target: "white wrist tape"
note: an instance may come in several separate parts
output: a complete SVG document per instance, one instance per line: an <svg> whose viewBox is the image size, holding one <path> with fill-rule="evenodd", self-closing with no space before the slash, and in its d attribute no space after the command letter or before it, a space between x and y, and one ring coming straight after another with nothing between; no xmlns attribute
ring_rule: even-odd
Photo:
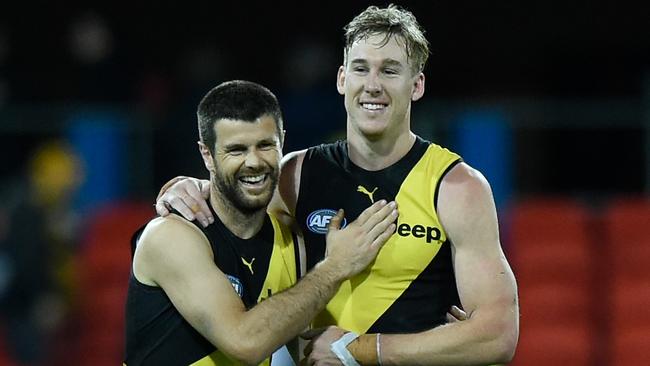
<svg viewBox="0 0 650 366"><path fill-rule="evenodd" d="M353 332L348 332L329 346L332 351L338 358L344 366L360 366L358 362L354 358L347 348L347 345L359 337L359 335Z"/></svg>

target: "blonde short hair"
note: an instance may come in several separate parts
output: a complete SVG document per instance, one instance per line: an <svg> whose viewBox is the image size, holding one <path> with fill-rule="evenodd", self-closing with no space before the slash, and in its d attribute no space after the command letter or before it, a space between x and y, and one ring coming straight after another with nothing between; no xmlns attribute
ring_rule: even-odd
<svg viewBox="0 0 650 366"><path fill-rule="evenodd" d="M402 41L409 62L414 73L422 72L426 64L429 54L429 43L424 35L424 31L411 12L392 4L383 9L376 6L371 6L358 15L349 23L344 27L345 37L344 62L347 63L347 55L352 45L357 41L376 35L384 35L383 44L387 43L391 37L396 36L398 40Z"/></svg>

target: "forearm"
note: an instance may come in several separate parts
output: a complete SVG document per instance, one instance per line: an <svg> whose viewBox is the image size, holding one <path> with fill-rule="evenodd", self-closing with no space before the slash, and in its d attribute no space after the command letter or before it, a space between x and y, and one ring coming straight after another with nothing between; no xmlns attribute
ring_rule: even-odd
<svg viewBox="0 0 650 366"><path fill-rule="evenodd" d="M245 340L250 347L246 347L251 354L260 361L269 355L276 349L306 329L313 318L321 311L336 292L343 279L340 275L337 266L325 261L320 263L294 286L287 290L270 297L247 312L239 324L240 339Z"/></svg>
<svg viewBox="0 0 650 366"><path fill-rule="evenodd" d="M514 309L510 314L486 314L474 313L468 320L447 324L421 333L409 334L382 335L381 360L383 365L481 365L505 363L509 362L513 355L518 335L515 313Z"/></svg>

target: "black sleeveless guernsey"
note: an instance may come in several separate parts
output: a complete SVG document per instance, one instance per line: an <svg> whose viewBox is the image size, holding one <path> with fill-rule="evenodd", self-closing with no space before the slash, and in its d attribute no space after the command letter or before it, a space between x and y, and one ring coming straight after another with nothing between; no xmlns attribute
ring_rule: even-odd
<svg viewBox="0 0 650 366"><path fill-rule="evenodd" d="M342 284L336 295L313 323L314 327L335 324L345 329L361 333L405 333L426 330L446 322L445 315L453 304L460 304L451 258L451 248L436 212L436 198L440 183L445 174L461 160L458 155L418 137L408 154L390 167L377 171L367 171L353 164L348 157L348 146L346 140L309 148L303 163L295 218L304 233L308 268L313 267L324 255L326 229L330 219L340 207L345 210L346 224L357 217L366 208L379 199L395 200L398 205L399 215L396 232L383 247L375 261L369 268Z"/></svg>
<svg viewBox="0 0 650 366"><path fill-rule="evenodd" d="M184 319L161 288L147 285L139 282L131 272L129 280L126 309L126 341L125 364L130 366L141 365L236 365L239 364L218 350ZM297 278L295 242L290 230L279 222L275 217L268 214L260 232L250 239L241 239L230 232L213 212L215 223L205 228L197 225L204 233L209 240L217 267L226 275L248 309L266 298L295 284ZM132 241L133 252L144 226L134 234ZM269 358L261 364L269 365Z"/></svg>

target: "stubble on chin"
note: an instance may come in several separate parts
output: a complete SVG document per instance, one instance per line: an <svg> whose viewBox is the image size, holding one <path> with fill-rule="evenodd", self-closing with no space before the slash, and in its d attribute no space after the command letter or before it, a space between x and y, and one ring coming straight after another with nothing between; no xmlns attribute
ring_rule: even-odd
<svg viewBox="0 0 650 366"><path fill-rule="evenodd" d="M212 184L220 196L222 201L227 205L239 211L244 214L250 215L266 210L272 198L275 187L277 184L277 174L272 173L269 178L272 180L269 190L263 194L253 198L247 197L246 193L238 185L236 179L229 181L218 176L214 176L212 180Z"/></svg>

